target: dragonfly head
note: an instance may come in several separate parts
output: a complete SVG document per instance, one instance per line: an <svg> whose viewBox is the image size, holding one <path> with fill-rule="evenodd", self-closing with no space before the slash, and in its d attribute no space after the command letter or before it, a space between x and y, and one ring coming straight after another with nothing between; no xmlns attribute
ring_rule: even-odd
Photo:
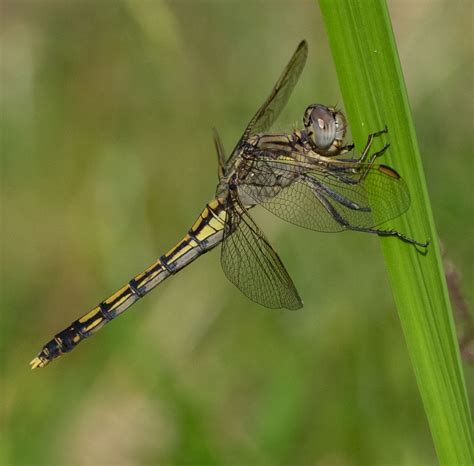
<svg viewBox="0 0 474 466"><path fill-rule="evenodd" d="M325 106L320 104L313 104L306 109L303 121L307 134L311 143L317 151L321 151L326 154L337 153L342 146L347 126L346 120L342 112L338 111L334 108Z"/></svg>

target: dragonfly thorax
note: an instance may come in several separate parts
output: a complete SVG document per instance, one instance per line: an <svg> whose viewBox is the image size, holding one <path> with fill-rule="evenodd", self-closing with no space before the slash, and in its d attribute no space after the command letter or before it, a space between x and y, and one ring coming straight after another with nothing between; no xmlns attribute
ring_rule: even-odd
<svg viewBox="0 0 474 466"><path fill-rule="evenodd" d="M340 150L343 144L343 139L345 135L347 126L346 120L343 114L332 107L327 107L320 104L313 104L306 109L303 121L310 145L312 145L314 150L325 155L336 155Z"/></svg>

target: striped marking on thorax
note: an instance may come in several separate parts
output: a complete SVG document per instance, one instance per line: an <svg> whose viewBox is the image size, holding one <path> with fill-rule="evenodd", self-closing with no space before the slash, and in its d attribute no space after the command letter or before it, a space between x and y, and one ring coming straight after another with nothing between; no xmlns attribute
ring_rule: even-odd
<svg viewBox="0 0 474 466"><path fill-rule="evenodd" d="M274 151L285 152L290 152L294 150L292 138L288 135L259 135L255 145L257 149Z"/></svg>

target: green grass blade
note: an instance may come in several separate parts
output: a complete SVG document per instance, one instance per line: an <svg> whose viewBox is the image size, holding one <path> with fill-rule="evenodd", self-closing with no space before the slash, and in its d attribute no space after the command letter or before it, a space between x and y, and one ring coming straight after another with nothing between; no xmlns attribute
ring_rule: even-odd
<svg viewBox="0 0 474 466"><path fill-rule="evenodd" d="M402 174L409 186L412 202L409 212L389 225L420 241L430 238L431 244L426 255L422 255L413 247L393 238L383 238L381 243L395 300L440 464L449 465L474 464L472 449L472 425L470 412L438 242L406 91L386 3L382 0L319 0L332 51L348 117L356 147L362 147L369 133L388 126L391 146L384 160Z"/></svg>

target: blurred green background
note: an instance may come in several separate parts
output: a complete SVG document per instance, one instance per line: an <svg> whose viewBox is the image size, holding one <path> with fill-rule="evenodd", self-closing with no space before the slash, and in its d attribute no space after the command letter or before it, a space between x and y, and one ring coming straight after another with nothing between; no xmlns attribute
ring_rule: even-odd
<svg viewBox="0 0 474 466"><path fill-rule="evenodd" d="M355 233L321 234L296 228L266 214L256 216L290 272L306 304L302 312L269 311L249 301L223 277L217 249L197 261L69 355L41 370L29 371L28 363L46 341L167 251L184 234L213 195L216 183L216 162L210 129L217 126L229 151L273 85L300 39L307 38L311 52L304 74L276 129L292 130L309 103L343 104L318 7L314 1L249 2L233 1L1 1L2 293L1 346L2 362L2 464L206 464L425 465L437 463L376 237ZM472 297L473 218L472 172L472 4L467 1L423 1L389 2L439 234L462 277L461 287L468 300ZM471 402L474 383L472 367L464 365Z"/></svg>

